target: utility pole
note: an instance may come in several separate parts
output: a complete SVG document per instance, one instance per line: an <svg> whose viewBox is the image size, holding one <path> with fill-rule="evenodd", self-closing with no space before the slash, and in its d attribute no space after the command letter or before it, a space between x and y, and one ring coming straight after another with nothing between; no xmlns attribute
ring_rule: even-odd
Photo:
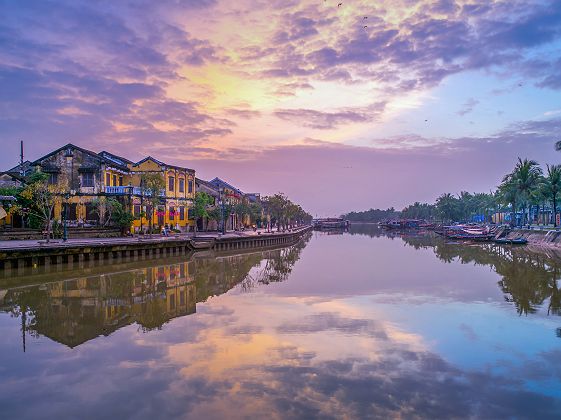
<svg viewBox="0 0 561 420"><path fill-rule="evenodd" d="M24 144L22 139L20 142L20 174L23 178L24 174L24 170L23 166L24 160Z"/></svg>

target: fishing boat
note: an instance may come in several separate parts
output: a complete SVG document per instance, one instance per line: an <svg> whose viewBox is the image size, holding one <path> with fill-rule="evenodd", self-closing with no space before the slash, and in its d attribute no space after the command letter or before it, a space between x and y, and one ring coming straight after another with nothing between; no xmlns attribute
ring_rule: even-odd
<svg viewBox="0 0 561 420"><path fill-rule="evenodd" d="M324 219L317 219L313 220L312 224L314 228L319 229L344 229L350 227L350 221L340 218L326 218Z"/></svg>
<svg viewBox="0 0 561 420"><path fill-rule="evenodd" d="M403 219L399 220L392 220L382 223L381 226L388 229L418 229L420 226L420 222L419 220L409 219Z"/></svg>
<svg viewBox="0 0 561 420"><path fill-rule="evenodd" d="M435 232L450 239L455 240L485 242L492 241L495 232L488 226L466 225L453 225L449 226L445 226Z"/></svg>

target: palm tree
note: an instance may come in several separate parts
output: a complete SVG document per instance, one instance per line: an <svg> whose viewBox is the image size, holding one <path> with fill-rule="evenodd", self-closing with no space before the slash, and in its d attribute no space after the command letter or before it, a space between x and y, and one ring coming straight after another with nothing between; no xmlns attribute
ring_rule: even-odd
<svg viewBox="0 0 561 420"><path fill-rule="evenodd" d="M455 219L458 212L458 199L449 193L445 193L437 198L436 203L437 210L444 221L452 221Z"/></svg>
<svg viewBox="0 0 561 420"><path fill-rule="evenodd" d="M501 185L499 186L498 191L499 198L502 203L506 204L511 206L511 213L510 226L514 226L516 223L516 208L518 193L516 186L512 178L512 173L504 177Z"/></svg>
<svg viewBox="0 0 561 420"><path fill-rule="evenodd" d="M532 160L518 158L518 161L513 172L504 178L511 178L515 185L523 204L523 224L526 224L526 217L527 201L530 197L531 192L538 186L542 173L541 169L536 161Z"/></svg>
<svg viewBox="0 0 561 420"><path fill-rule="evenodd" d="M556 218L557 210L557 203L558 195L561 191L561 165L547 165L547 176L543 179L543 183L544 191L551 200L553 206L553 210L554 226L557 227L557 222Z"/></svg>

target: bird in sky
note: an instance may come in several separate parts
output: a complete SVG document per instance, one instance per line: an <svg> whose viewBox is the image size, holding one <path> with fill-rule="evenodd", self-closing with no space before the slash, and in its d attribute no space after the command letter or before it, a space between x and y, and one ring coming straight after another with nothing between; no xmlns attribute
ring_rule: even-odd
<svg viewBox="0 0 561 420"><path fill-rule="evenodd" d="M368 18L368 16L364 16L363 19L363 20L367 20Z"/></svg>
<svg viewBox="0 0 561 420"><path fill-rule="evenodd" d="M338 7L341 7L343 3L338 3Z"/></svg>

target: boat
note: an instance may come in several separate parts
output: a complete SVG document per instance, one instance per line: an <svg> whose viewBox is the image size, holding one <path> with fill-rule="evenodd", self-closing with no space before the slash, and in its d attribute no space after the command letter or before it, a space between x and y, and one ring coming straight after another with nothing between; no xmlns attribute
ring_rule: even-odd
<svg viewBox="0 0 561 420"><path fill-rule="evenodd" d="M450 239L454 240L484 242L492 241L495 234L493 230L488 226L479 226L470 224L468 225L459 225L443 226L442 228L435 231L438 234Z"/></svg>
<svg viewBox="0 0 561 420"><path fill-rule="evenodd" d="M388 229L418 229L420 226L420 222L419 220L409 219L404 219L400 220L393 220L382 223L381 226Z"/></svg>
<svg viewBox="0 0 561 420"><path fill-rule="evenodd" d="M528 243L527 239L520 237L518 238L510 239L506 238L502 238L496 239L493 241L498 244L517 245L524 245Z"/></svg>
<svg viewBox="0 0 561 420"><path fill-rule="evenodd" d="M324 219L316 219L312 221L313 227L320 230L323 229L347 229L350 225L350 221L340 218L326 218Z"/></svg>

